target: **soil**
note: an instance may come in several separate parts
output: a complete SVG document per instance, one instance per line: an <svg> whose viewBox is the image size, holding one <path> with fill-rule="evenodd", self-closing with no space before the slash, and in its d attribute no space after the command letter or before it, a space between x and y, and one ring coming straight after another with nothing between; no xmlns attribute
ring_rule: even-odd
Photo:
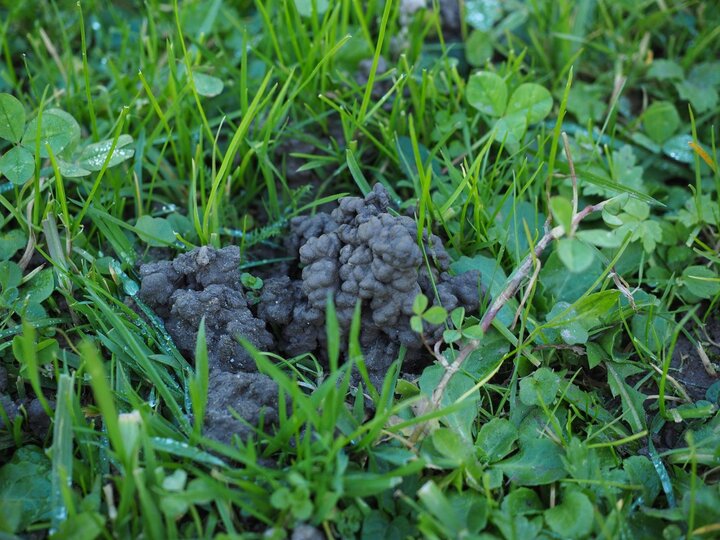
<svg viewBox="0 0 720 540"><path fill-rule="evenodd" d="M361 313L359 340L371 381L378 386L403 345L407 350L403 369L417 372L429 362L421 337L409 328L414 298L421 292L449 311L462 305L470 314L478 308L480 296L478 271L454 275L449 274L450 259L439 237L424 232L422 251L417 242L417 225L412 218L391 214L388 193L378 183L366 197L344 197L332 212L292 219L285 244L286 254L296 262L279 267L288 274L267 277L258 299L252 301L240 282L240 252L235 245L219 249L204 246L171 260L142 265L140 297L161 317L180 351L189 358L193 357L198 327L204 316L211 378L206 435L228 441L233 433L247 435L249 429L226 411L230 406L251 425L264 415L266 425L277 419L275 383L257 371L254 361L235 338L242 336L260 350L277 352L289 357L311 352L324 361L327 342L325 326L327 298L334 298L341 337L341 352L344 357L355 306L360 303ZM424 339L432 343L440 337L443 326L427 327Z"/></svg>
<svg viewBox="0 0 720 540"><path fill-rule="evenodd" d="M720 320L709 320L704 330L704 334L701 328L697 333L699 340L716 373L715 377L711 375L705 367L695 344L682 333L679 337L674 350L670 368L669 375L682 384L690 398L694 401L711 399L707 394L711 385L720 380Z"/></svg>

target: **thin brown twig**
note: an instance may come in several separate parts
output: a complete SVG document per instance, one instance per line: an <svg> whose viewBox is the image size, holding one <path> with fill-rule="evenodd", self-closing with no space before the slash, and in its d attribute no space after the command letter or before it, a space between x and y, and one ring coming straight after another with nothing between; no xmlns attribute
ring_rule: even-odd
<svg viewBox="0 0 720 540"><path fill-rule="evenodd" d="M519 266L511 275L504 289L497 297L481 319L480 325L484 334L488 331L497 315L502 308L515 295L537 261L551 242L575 231L580 223L589 215L602 210L609 201L605 200L597 204L587 206L578 212L574 211L571 226L571 231L565 231L561 225L548 230L547 223L545 233L535 246L534 250L525 257ZM466 360L480 345L480 339L472 339L467 342L452 362L448 362L439 350L438 343L434 349L434 355L445 369L441 379L433 392L430 405L434 409L438 408L448 384L452 378L461 368ZM577 183L573 161L570 153L569 144L564 147L567 155L574 187ZM410 441L417 441L427 427L423 424L418 425L410 437ZM578 203L574 193L574 206Z"/></svg>

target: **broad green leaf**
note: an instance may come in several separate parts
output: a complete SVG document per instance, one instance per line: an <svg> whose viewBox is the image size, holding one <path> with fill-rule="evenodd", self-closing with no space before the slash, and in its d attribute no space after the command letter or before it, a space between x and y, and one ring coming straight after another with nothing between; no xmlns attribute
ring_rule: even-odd
<svg viewBox="0 0 720 540"><path fill-rule="evenodd" d="M446 310L440 306L433 306L423 313L422 317L426 321L431 324L438 325L443 323L447 319L448 315Z"/></svg>
<svg viewBox="0 0 720 540"><path fill-rule="evenodd" d="M465 55L467 60L470 65L477 67L483 66L493 56L493 45L489 34L478 30L473 30L469 36L465 43Z"/></svg>
<svg viewBox="0 0 720 540"><path fill-rule="evenodd" d="M42 113L42 119L40 132L39 149L41 157L49 157L45 145L47 144L55 155L60 154L64 149L77 142L80 138L80 127L76 120L68 113L59 109L48 109ZM29 150L34 151L37 140L37 129L39 117L38 115L27 124L24 135L22 139L22 145L28 148Z"/></svg>
<svg viewBox="0 0 720 540"><path fill-rule="evenodd" d="M704 83L700 84L687 80L675 82L675 87L681 99L689 101L694 111L699 114L709 111L717 107L719 97L716 89Z"/></svg>
<svg viewBox="0 0 720 540"><path fill-rule="evenodd" d="M515 90L510 98L507 108L506 115L519 115L526 119L527 124L534 124L544 119L551 111L553 104L552 96L548 90L542 86L535 83L523 83Z"/></svg>
<svg viewBox="0 0 720 540"><path fill-rule="evenodd" d="M22 293L23 298L27 298L29 302L40 303L49 298L55 289L54 272L51 268L47 268L42 270L31 279L27 285L23 286Z"/></svg>
<svg viewBox="0 0 720 540"><path fill-rule="evenodd" d="M425 312L428 305L428 297L421 293L415 297L413 304L412 310L414 314L419 315Z"/></svg>
<svg viewBox="0 0 720 540"><path fill-rule="evenodd" d="M588 84L579 82L573 84L568 97L567 108L576 118L579 124L586 125L590 122L598 122L602 120L607 106L604 96L605 90L602 86Z"/></svg>
<svg viewBox="0 0 720 540"><path fill-rule="evenodd" d="M193 81L198 94L205 97L213 97L218 95L224 90L224 84L222 80L216 77L193 70Z"/></svg>
<svg viewBox="0 0 720 540"><path fill-rule="evenodd" d="M3 510L3 514L12 518L13 532L24 530L29 524L48 519L51 511L50 496L51 498L50 461L40 447L29 445L20 448L16 451L11 460L0 469L0 506Z"/></svg>
<svg viewBox="0 0 720 540"><path fill-rule="evenodd" d="M22 280L22 270L15 262L9 261L0 262L0 289L7 289L17 287L19 286Z"/></svg>
<svg viewBox="0 0 720 540"><path fill-rule="evenodd" d="M502 501L501 509L511 515L515 516L530 515L540 513L543 508L542 502L536 492L526 487L520 487L510 492Z"/></svg>
<svg viewBox="0 0 720 540"><path fill-rule="evenodd" d="M31 178L35 169L35 161L32 153L23 147L17 146L7 151L0 159L0 173L4 175L10 182L17 185L21 185Z"/></svg>
<svg viewBox="0 0 720 540"><path fill-rule="evenodd" d="M519 147L521 141L527 129L527 123L525 115L516 114L504 116L497 121L495 125L495 140L506 145L511 152L515 152Z"/></svg>
<svg viewBox="0 0 720 540"><path fill-rule="evenodd" d="M604 248L615 248L622 245L623 239L612 230L602 229L585 229L577 232L576 238L594 246Z"/></svg>
<svg viewBox="0 0 720 540"><path fill-rule="evenodd" d="M63 177L70 178L75 178L87 176L91 174L91 171L88 170L75 163L70 163L62 160L58 160L58 168Z"/></svg>
<svg viewBox="0 0 720 540"><path fill-rule="evenodd" d="M101 534L106 518L101 514L97 512L84 512L69 516L62 523L56 533L50 536L51 540L93 540Z"/></svg>
<svg viewBox="0 0 720 540"><path fill-rule="evenodd" d="M509 540L517 540L536 539L543 527L543 519L540 515L528 520L528 517L514 515L507 512L499 512L495 511L492 516L492 522L498 528L502 534L502 538ZM492 540L499 538L496 536L491 536ZM485 536L480 538L486 540Z"/></svg>
<svg viewBox="0 0 720 540"><path fill-rule="evenodd" d="M557 252L560 259L568 270L573 273L579 273L583 272L589 268L595 258L595 252L593 248L583 241L577 238L561 238L558 242Z"/></svg>
<svg viewBox="0 0 720 540"><path fill-rule="evenodd" d="M423 327L422 320L421 316L417 315L411 317L410 321L410 325L412 330L417 333L422 333L423 331Z"/></svg>
<svg viewBox="0 0 720 540"><path fill-rule="evenodd" d="M434 517L440 521L449 537L454 538L458 537L463 525L455 506L448 499L439 487L431 480L423 485L417 492L418 497L422 503L430 512Z"/></svg>
<svg viewBox="0 0 720 540"><path fill-rule="evenodd" d="M716 87L720 86L720 61L714 61L697 63L693 65L687 79L696 84L712 86Z"/></svg>
<svg viewBox="0 0 720 540"><path fill-rule="evenodd" d="M468 441L463 438L460 434L452 429L442 427L433 431L431 438L433 445L438 452L448 459L453 461L456 466L460 466L468 457L472 448Z"/></svg>
<svg viewBox="0 0 720 540"><path fill-rule="evenodd" d="M594 325L616 305L621 293L615 289L611 289L589 294L575 303L573 311L579 316L586 319L593 319L590 323Z"/></svg>
<svg viewBox="0 0 720 540"><path fill-rule="evenodd" d="M680 134L674 136L665 142L662 147L662 152L673 159L680 162L689 164L694 163L695 157L695 153L690 145L693 140L692 136L687 134Z"/></svg>
<svg viewBox="0 0 720 540"><path fill-rule="evenodd" d="M156 218L146 215L139 218L135 226L136 231L139 237L150 246L160 247L175 243L175 234L169 222L163 218Z"/></svg>
<svg viewBox="0 0 720 540"><path fill-rule="evenodd" d="M659 101L652 104L642 115L642 120L645 132L654 142L661 144L668 140L677 130L680 125L680 118L676 108L671 102L665 101Z"/></svg>
<svg viewBox="0 0 720 540"><path fill-rule="evenodd" d="M509 344L506 338L494 328L490 328L487 333L478 338L480 341L478 348L473 351L465 362L464 368L467 374L471 375L474 379L479 380L487 379L497 370L509 349Z"/></svg>
<svg viewBox="0 0 720 540"><path fill-rule="evenodd" d="M295 6L299 14L304 17L311 17L313 13L313 6L318 16L322 16L326 12L329 6L329 0L294 0Z"/></svg>
<svg viewBox="0 0 720 540"><path fill-rule="evenodd" d="M552 403L560 386L560 377L553 371L546 367L541 367L530 376L523 378L520 382L520 388L519 397L523 404L530 406L540 405L541 403L548 406Z"/></svg>
<svg viewBox="0 0 720 540"><path fill-rule="evenodd" d="M682 274L684 285L692 294L704 299L709 299L720 293L720 276L708 267L696 265L685 268Z"/></svg>
<svg viewBox="0 0 720 540"><path fill-rule="evenodd" d="M469 26L478 30L487 31L493 29L495 23L499 21L503 14L503 9L499 0L464 0L463 5L465 19Z"/></svg>
<svg viewBox="0 0 720 540"><path fill-rule="evenodd" d="M527 486L533 486L550 484L565 477L566 473L562 459L562 452L559 446L548 439L541 438L527 440L517 454L495 465L515 484Z"/></svg>
<svg viewBox="0 0 720 540"><path fill-rule="evenodd" d="M109 139L90 145L83 150L80 156L78 165L82 168L92 171L100 171L103 166L112 146L113 140ZM108 163L108 168L116 165L134 156L134 149L127 146L133 143L133 139L130 135L122 134L119 137L111 158Z"/></svg>
<svg viewBox="0 0 720 540"><path fill-rule="evenodd" d="M566 313L565 312L571 304L564 301L559 301L553 307L546 317L550 327L544 330L545 337L552 343L560 343L560 340L568 345L581 344L586 343L589 337L589 329L596 325L597 321L595 318L586 317L582 317L573 309Z"/></svg>
<svg viewBox="0 0 720 540"><path fill-rule="evenodd" d="M593 505L585 494L577 490L570 491L566 490L563 497L561 504L549 509L544 512L545 519L551 529L563 538L573 539L585 537L593 530L594 520L594 512Z"/></svg>
<svg viewBox="0 0 720 540"><path fill-rule="evenodd" d="M18 99L11 95L6 93L0 93L0 138L16 143L20 141L25 123L26 114L23 105Z"/></svg>
<svg viewBox="0 0 720 540"><path fill-rule="evenodd" d="M682 67L674 61L663 59L658 59L653 61L647 73L647 76L660 80L675 79L681 79L685 76Z"/></svg>
<svg viewBox="0 0 720 540"><path fill-rule="evenodd" d="M476 404L478 397L476 393L470 395L463 403L463 407L456 411L445 415L442 419L443 423L459 432L463 438L469 441L472 440L472 427L478 412ZM443 394L440 407L449 407L456 403L459 398L474 387L475 380L460 370L452 376ZM420 390L427 396L432 396L433 392L439 383L445 372L444 368L437 363L424 369L419 381Z"/></svg>
<svg viewBox="0 0 720 540"><path fill-rule="evenodd" d="M495 417L480 428L477 438L476 446L480 454L481 459L489 463L493 463L502 459L511 452L518 438L518 431L515 425L507 419Z"/></svg>
<svg viewBox="0 0 720 540"><path fill-rule="evenodd" d="M550 198L550 209L553 217L557 224L561 225L567 234L571 231L572 217L572 202L565 197L559 196L555 196Z"/></svg>
<svg viewBox="0 0 720 540"><path fill-rule="evenodd" d="M502 77L494 73L486 71L481 71L470 76L466 90L467 99L469 104L483 113L494 117L498 117L502 116L505 110L507 102L507 87L505 82Z"/></svg>
<svg viewBox="0 0 720 540"><path fill-rule="evenodd" d="M25 246L27 241L25 233L19 229L14 229L4 233L0 233L0 262L10 259L17 251Z"/></svg>
<svg viewBox="0 0 720 540"><path fill-rule="evenodd" d="M577 300L597 279L603 273L603 268L600 262L599 258L595 257L590 267L581 273L575 274L568 272L565 266L556 252L552 252L540 272L539 282L543 287L546 294L558 301L565 301L571 303Z"/></svg>

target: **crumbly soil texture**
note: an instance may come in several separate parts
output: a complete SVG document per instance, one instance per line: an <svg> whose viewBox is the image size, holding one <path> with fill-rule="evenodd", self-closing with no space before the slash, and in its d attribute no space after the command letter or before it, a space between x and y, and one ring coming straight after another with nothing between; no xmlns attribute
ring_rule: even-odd
<svg viewBox="0 0 720 540"><path fill-rule="evenodd" d="M176 346L188 359L193 357L199 325L204 317L210 370L210 380L205 435L226 442L236 433L243 437L261 421L265 427L277 420L277 388L272 379L258 372L255 362L238 339L242 338L261 351L271 351L290 357L311 353L323 361L327 345L325 325L328 297L334 301L341 335L341 347L345 346L357 304L360 308L360 343L371 382L378 385L404 346L403 370L417 372L430 361L421 337L409 328L414 299L420 292L449 311L460 306L470 313L478 309L480 294L480 276L476 270L453 276L449 273L450 259L440 238L425 230L419 245L417 223L411 218L393 213L387 191L378 183L366 197L343 197L333 212L293 218L284 248L295 263L279 266L265 281L259 293L244 289L240 276L241 253L235 245L219 249L203 246L173 259L144 264L140 269L141 285L139 296L163 321ZM439 339L443 326L425 328L425 339L431 343ZM240 422L229 412L230 407L246 421Z"/></svg>

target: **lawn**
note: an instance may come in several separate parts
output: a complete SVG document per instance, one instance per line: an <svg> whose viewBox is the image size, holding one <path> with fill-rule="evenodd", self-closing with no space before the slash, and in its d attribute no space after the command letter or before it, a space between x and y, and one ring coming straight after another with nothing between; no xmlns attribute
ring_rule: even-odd
<svg viewBox="0 0 720 540"><path fill-rule="evenodd" d="M662 0L227 0L17 1L0 3L0 538L17 538L430 539L720 539L720 151L720 13L713 2Z"/></svg>

